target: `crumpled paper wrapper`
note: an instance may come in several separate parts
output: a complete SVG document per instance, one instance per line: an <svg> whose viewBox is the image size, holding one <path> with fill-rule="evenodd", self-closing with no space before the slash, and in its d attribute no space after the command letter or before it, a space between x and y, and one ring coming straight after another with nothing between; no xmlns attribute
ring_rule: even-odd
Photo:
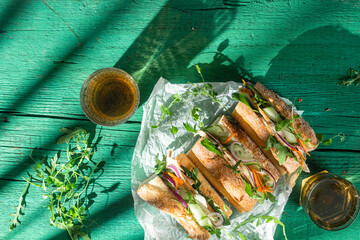
<svg viewBox="0 0 360 240"><path fill-rule="evenodd" d="M131 186L134 203L135 215L145 231L145 239L188 239L188 234L174 218L152 206L140 198L136 192L140 183L148 177L153 171L156 155L162 156L163 154L167 155L171 148L174 156L188 151L198 138L187 132L183 125L184 122L188 122L193 126L195 123L191 117L190 112L192 108L196 106L202 109L200 116L205 125L211 124L219 115L228 113L218 103L214 103L210 98L199 95L195 97L190 96L183 101L174 104L171 110L174 114L171 118L172 124L178 128L177 139L171 134L169 130L171 126L167 116L158 128L152 130L151 125L157 125L161 115L161 105L168 106L172 100L173 94L187 92L194 87L190 84L172 84L163 78L160 78L153 90L151 95L143 108L144 111L141 129L135 148L132 163L132 177ZM232 207L233 213L230 217L231 225L222 228L227 232L237 239L239 235L232 230L251 215L259 216L262 215L269 215L280 219L289 196L292 190L289 176L282 176L279 180L274 194L278 202L274 203L266 201L262 204L257 203L255 207L248 213L239 213ZM266 223L263 221L256 227L256 221L239 228L238 231L242 233L247 239L255 239L268 240L273 239L276 227L273 221ZM218 97L227 108L231 111L235 108L237 101L231 99L232 93L238 92L238 88L243 84L231 81L220 83L210 83L213 87L214 91L218 93ZM223 231L220 239L230 239ZM210 239L218 239L214 234Z"/></svg>

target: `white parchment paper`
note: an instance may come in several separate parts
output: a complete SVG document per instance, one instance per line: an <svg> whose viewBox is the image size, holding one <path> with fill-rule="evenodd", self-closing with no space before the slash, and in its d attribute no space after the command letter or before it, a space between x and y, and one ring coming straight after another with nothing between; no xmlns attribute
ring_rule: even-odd
<svg viewBox="0 0 360 240"><path fill-rule="evenodd" d="M184 129L183 123L187 121L192 125L195 124L190 115L190 111L193 107L197 106L203 109L200 116L205 124L210 124L221 114L226 114L226 111L217 103L213 103L211 99L199 95L174 105L170 110L175 113L171 118L172 123L179 129L177 135L179 139L175 139L168 129L171 127L169 119L165 118L160 127L152 130L151 125L157 125L161 114L161 105L167 106L172 100L172 95L176 93L180 94L189 91L193 86L190 84L171 84L167 80L160 78L153 90L151 95L143 108L144 111L140 134L137 141L132 162L132 178L131 185L134 202L135 215L144 229L145 233L145 239L188 239L185 230L169 215L162 212L141 199L136 192L140 183L152 173L155 162L155 155L168 154L169 150L173 149L173 157L183 152L186 153L197 140L193 135ZM282 213L285 205L292 190L290 186L289 177L282 176L279 180L277 187L274 194L277 198L277 202L273 203L266 201L262 204L257 203L255 207L248 213L239 213L232 207L233 213L230 217L231 225L223 228L236 239L238 239L232 229L251 215L269 215L280 219ZM272 221L269 223L262 222L257 228L255 223L245 225L238 229L248 239L273 239L276 226ZM237 92L240 85L242 84L234 82L228 82L224 83L211 83L224 105L232 111L235 107L237 102L231 99L231 94ZM229 239L223 231L220 239ZM218 239L215 235L210 239Z"/></svg>

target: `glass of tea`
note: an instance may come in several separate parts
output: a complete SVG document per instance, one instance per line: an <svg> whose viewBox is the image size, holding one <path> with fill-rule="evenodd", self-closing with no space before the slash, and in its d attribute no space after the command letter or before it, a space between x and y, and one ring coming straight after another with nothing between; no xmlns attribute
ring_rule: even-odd
<svg viewBox="0 0 360 240"><path fill-rule="evenodd" d="M324 229L334 231L344 229L354 222L359 213L360 201L359 192L352 183L347 180L329 172L323 171L307 178L303 180L301 189L300 200L300 204L315 224Z"/></svg>
<svg viewBox="0 0 360 240"><path fill-rule="evenodd" d="M96 71L89 76L85 81L81 89L80 100L82 109L87 117L94 123L105 126L112 126L124 123L133 115L138 107L140 98L139 90L137 84L129 74L124 71L117 68L104 68Z"/></svg>

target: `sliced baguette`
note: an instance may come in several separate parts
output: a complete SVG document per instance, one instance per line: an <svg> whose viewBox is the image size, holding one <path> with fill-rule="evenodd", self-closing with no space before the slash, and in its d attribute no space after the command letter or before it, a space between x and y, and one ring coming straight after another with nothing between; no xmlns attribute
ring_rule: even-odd
<svg viewBox="0 0 360 240"><path fill-rule="evenodd" d="M232 214L232 210L227 206L220 196L216 191L210 184L206 179L201 172L199 172L197 177L201 184L199 190L200 190L202 195L213 199L214 203L218 205L224 214L228 217ZM176 159L179 165L184 167L191 171L192 170L196 167L186 155L182 153L176 157Z"/></svg>
<svg viewBox="0 0 360 240"><path fill-rule="evenodd" d="M264 85L259 82L255 83L255 88L267 102L268 102L280 113L287 119L290 120L296 115L299 115L293 111L291 107L280 98L276 93L271 90L267 89ZM304 139L310 139L310 144L305 144L307 151L311 151L317 148L318 144L319 144L318 140L314 131L306 121L301 117L293 121L294 128L300 135Z"/></svg>
<svg viewBox="0 0 360 240"><path fill-rule="evenodd" d="M246 104L239 102L233 112L232 115L240 125L255 143L259 146L262 151L270 160L274 166L278 169L281 174L291 174L299 168L300 164L293 158L287 157L285 162L281 165L280 165L277 157L275 152L276 148L272 148L269 150L265 150L262 148L266 147L266 142L268 139L270 134L268 130L265 125L257 114L250 108Z"/></svg>
<svg viewBox="0 0 360 240"><path fill-rule="evenodd" d="M227 162L220 156L215 153L211 152L201 145L201 142L204 138L199 139L188 153L187 155L198 168L211 184L234 206L237 211L242 212L249 212L255 205L256 201L247 195L245 191L245 184L243 180L239 174L235 174L228 166Z"/></svg>
<svg viewBox="0 0 360 240"><path fill-rule="evenodd" d="M169 189L160 177L156 176L155 178L149 181L145 179L144 184L140 185L137 191L138 195L144 200L150 204L158 209L167 213L174 217L186 231L189 235L191 239L206 240L210 238L210 233L206 229L199 225L197 223L191 214L188 214L188 210L181 204L173 193Z"/></svg>
<svg viewBox="0 0 360 240"><path fill-rule="evenodd" d="M253 156L255 161L263 168L270 172L270 174L274 177L276 182L279 179L280 175L279 171L277 169L271 162L263 153L259 147L251 139L244 130L242 130L238 124L232 123L224 116L222 116L219 122L230 134L236 134L231 139L243 145L248 151L250 151Z"/></svg>

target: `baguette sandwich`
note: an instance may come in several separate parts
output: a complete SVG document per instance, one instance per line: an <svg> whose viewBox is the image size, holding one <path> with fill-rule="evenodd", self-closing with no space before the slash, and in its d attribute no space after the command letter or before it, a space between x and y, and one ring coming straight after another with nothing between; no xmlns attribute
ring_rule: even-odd
<svg viewBox="0 0 360 240"><path fill-rule="evenodd" d="M239 89L240 93L236 98L240 101L233 112L233 116L256 144L262 149L264 153L278 169L281 174L291 174L298 170L308 171L305 161L309 151L315 150L319 143L313 130L305 120L298 114L283 100L275 93L267 88L262 84L257 82L255 86L245 82L245 87Z"/></svg>
<svg viewBox="0 0 360 240"><path fill-rule="evenodd" d="M189 152L188 155L201 171L218 191L229 200L230 203L240 212L244 211L248 212L253 208L257 199L261 203L266 199L274 201L275 197L271 194L276 187L276 183L280 175L278 171L256 145L238 125L230 122L224 115L214 120L216 121L204 130L199 133L204 137L197 142Z"/></svg>
<svg viewBox="0 0 360 240"><path fill-rule="evenodd" d="M177 221L186 231L191 239L209 239L212 233L220 238L220 227L223 225L230 225L228 218L232 212L214 189L191 163L183 153L177 157L179 163L181 163L183 171L175 159L164 157L162 161L157 159L157 163L154 169L156 173L153 174L140 185L137 192L139 196L153 206L173 216ZM185 173L189 174L188 177Z"/></svg>

